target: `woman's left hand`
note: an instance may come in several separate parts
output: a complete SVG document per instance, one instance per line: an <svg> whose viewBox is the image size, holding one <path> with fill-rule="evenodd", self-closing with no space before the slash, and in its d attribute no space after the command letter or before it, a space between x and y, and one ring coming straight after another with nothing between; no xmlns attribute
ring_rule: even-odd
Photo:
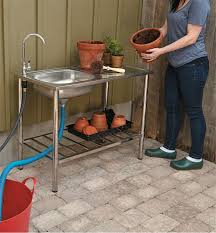
<svg viewBox="0 0 216 233"><path fill-rule="evenodd" d="M163 49L161 48L155 48L153 49L147 50L146 53L142 53L141 56L141 57L149 62L150 62L157 59L159 57L164 54Z"/></svg>

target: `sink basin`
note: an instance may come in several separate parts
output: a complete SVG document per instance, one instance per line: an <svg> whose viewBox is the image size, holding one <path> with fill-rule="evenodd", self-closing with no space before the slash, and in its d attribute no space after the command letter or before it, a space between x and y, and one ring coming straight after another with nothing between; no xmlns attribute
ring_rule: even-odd
<svg viewBox="0 0 216 233"><path fill-rule="evenodd" d="M61 69L57 70L47 70L29 73L28 76L38 81L51 84L57 87L60 86L67 86L71 84L84 82L95 78L94 75L89 74L79 71L67 69ZM83 95L89 93L93 90L94 86L85 86L83 87L68 87L64 89L65 88L59 90L59 98L62 99L66 99L74 97ZM44 95L50 97L48 98L53 98L54 94L53 90L41 85L34 84L34 88L39 92Z"/></svg>

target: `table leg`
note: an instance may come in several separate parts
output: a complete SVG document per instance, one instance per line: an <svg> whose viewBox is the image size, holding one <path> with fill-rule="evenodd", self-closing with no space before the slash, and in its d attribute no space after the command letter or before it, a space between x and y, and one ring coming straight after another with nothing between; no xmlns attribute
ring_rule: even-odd
<svg viewBox="0 0 216 233"><path fill-rule="evenodd" d="M23 158L23 118L22 115L19 122L18 135L18 160L22 160ZM20 112L22 101L22 81L23 80L19 79L18 84L18 96L19 100L18 105L19 103L18 109L19 107L19 112ZM22 168L24 167L19 167L20 170L24 169Z"/></svg>
<svg viewBox="0 0 216 233"><path fill-rule="evenodd" d="M143 99L143 105L142 118L141 129L141 133L139 149L138 159L142 160L144 155L144 144L145 130L146 114L147 105L147 101L148 87L149 75L146 75L145 79L145 83Z"/></svg>
<svg viewBox="0 0 216 233"><path fill-rule="evenodd" d="M104 96L103 105L104 109L108 108L108 103L109 89L109 82L106 82L104 87L105 91L104 92Z"/></svg>
<svg viewBox="0 0 216 233"><path fill-rule="evenodd" d="M54 149L53 156L53 160L52 177L52 190L53 192L57 192L58 190L58 161L59 163L58 156L58 133L59 115L59 91L57 90L55 90L54 95L54 108L53 125L53 145Z"/></svg>

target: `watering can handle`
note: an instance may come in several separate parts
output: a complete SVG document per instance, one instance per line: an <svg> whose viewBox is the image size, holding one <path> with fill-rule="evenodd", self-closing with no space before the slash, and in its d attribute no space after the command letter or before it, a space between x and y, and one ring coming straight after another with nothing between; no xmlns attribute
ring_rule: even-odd
<svg viewBox="0 0 216 233"><path fill-rule="evenodd" d="M26 185L26 182L30 180L32 180L33 184L33 187L31 191L33 196L36 185L37 182L35 178L33 177L28 177L30 178L26 178L23 182L22 180L22 184Z"/></svg>

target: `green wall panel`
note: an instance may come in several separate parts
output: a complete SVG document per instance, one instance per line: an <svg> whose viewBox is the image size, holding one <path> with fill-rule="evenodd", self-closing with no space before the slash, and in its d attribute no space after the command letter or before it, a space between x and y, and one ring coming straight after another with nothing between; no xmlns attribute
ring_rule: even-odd
<svg viewBox="0 0 216 233"><path fill-rule="evenodd" d="M18 95L17 90L17 78L15 74L21 72L21 46L23 38L29 33L36 32L42 34L48 43L44 46L39 41L33 38L27 43L27 58L31 60L33 69L37 69L66 66L79 63L77 48L77 41L80 40L92 39L103 40L106 35L118 38L125 47L126 63L133 63L135 59L135 54L128 42L129 35L139 27L140 17L141 0L60 0L0 0L0 109L1 113L0 118L0 132L9 129L17 114ZM52 101L45 97L40 95L30 87L28 94L27 105L24 116L24 124L30 124L51 119L52 115ZM100 107L102 103L101 99L103 92L102 86L98 86L91 94L76 98L70 100L67 107L70 114L87 111ZM109 103L118 103L127 101L132 98L133 81L122 82L116 81L110 84L110 90Z"/></svg>

